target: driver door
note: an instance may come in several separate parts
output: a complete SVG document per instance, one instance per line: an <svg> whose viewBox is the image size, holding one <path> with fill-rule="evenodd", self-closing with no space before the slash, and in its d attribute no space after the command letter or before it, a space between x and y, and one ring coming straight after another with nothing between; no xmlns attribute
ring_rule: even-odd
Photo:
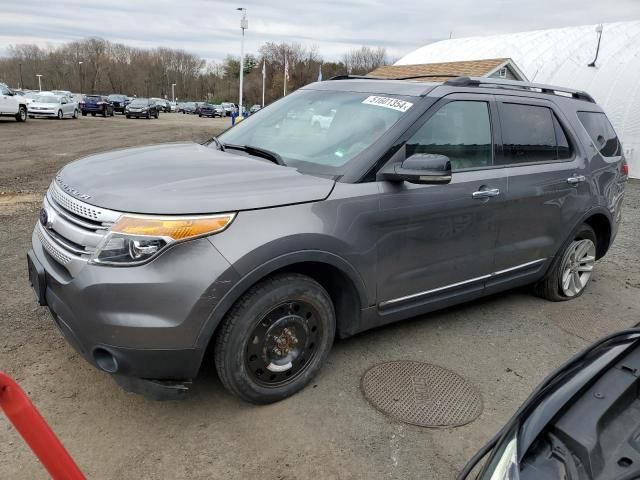
<svg viewBox="0 0 640 480"><path fill-rule="evenodd" d="M498 232L500 213L504 208L507 181L501 168L494 168L495 145L500 145L495 106L492 96L479 94L458 94L445 97L429 109L421 120L405 134L405 158L419 152L445 155L451 159L453 173L451 183L444 185L420 185L408 183L379 182L381 215L377 259L377 295L380 310L400 311L406 308L432 306L438 309L444 303L457 303L459 296L476 297L482 294L485 281L491 275Z"/></svg>

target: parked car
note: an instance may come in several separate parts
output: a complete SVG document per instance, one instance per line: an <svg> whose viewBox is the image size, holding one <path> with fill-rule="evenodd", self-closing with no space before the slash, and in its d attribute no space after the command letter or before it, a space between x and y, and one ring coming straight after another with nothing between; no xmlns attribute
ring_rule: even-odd
<svg viewBox="0 0 640 480"><path fill-rule="evenodd" d="M105 117L110 116L114 116L114 105L105 96L99 95L86 95L79 106L83 116L85 116L90 113L93 117L97 114L101 114Z"/></svg>
<svg viewBox="0 0 640 480"><path fill-rule="evenodd" d="M49 94L40 94L28 105L28 114L29 118L42 117L57 118L59 121L66 117L77 119L79 114L78 105L72 99L65 95L62 96Z"/></svg>
<svg viewBox="0 0 640 480"><path fill-rule="evenodd" d="M151 100L153 100L157 106L159 111L162 112L169 112L170 110L170 106L168 101L160 98L151 98Z"/></svg>
<svg viewBox="0 0 640 480"><path fill-rule="evenodd" d="M493 439L476 454L459 475L457 480L486 479L515 480L522 479L567 480L634 479L640 478L640 453L638 449L638 428L640 424L640 413L637 407L637 392L640 386L640 328L635 328L613 333L599 340L572 358L543 381Z"/></svg>
<svg viewBox="0 0 640 480"><path fill-rule="evenodd" d="M261 105L255 104L250 108L249 113L252 114L253 114L257 112L262 109Z"/></svg>
<svg viewBox="0 0 640 480"><path fill-rule="evenodd" d="M52 90L51 93L57 96L62 97L72 97L72 95L73 95L71 91L61 90Z"/></svg>
<svg viewBox="0 0 640 480"><path fill-rule="evenodd" d="M0 117L14 117L19 122L23 122L27 120L27 103L24 97L19 95L15 95L13 91L4 83L0 83Z"/></svg>
<svg viewBox="0 0 640 480"><path fill-rule="evenodd" d="M195 102L187 102L183 104L182 109L182 113L185 114L195 114L196 112L196 107L197 107Z"/></svg>
<svg viewBox="0 0 640 480"><path fill-rule="evenodd" d="M178 107L177 108L177 103L173 102L169 102L169 111L172 112L172 113L177 111Z"/></svg>
<svg viewBox="0 0 640 480"><path fill-rule="evenodd" d="M157 119L159 118L160 108L156 100L143 98L136 98L126 107L125 112L126 118L149 118L153 117Z"/></svg>
<svg viewBox="0 0 640 480"><path fill-rule="evenodd" d="M335 337L343 338L371 328L528 284L539 295L555 302L579 298L617 235L628 169L620 143L604 112L587 93L565 88L486 78L455 78L443 84L348 78L309 84L269 106L261 115L252 116L205 144L154 145L90 156L63 166L52 182L32 238L33 249L28 254L31 282L41 305L48 304L60 329L90 363L110 374L126 389L160 397L182 396L199 369L205 353L210 347L221 382L232 393L252 403L271 403L292 395L311 381L327 358ZM324 116L336 110L329 129L317 131L308 110Z"/></svg>
<svg viewBox="0 0 640 480"><path fill-rule="evenodd" d="M205 104L200 107L199 114L200 117L210 117L212 118L217 117L221 117L225 116L225 111L221 105L209 104Z"/></svg>
<svg viewBox="0 0 640 480"><path fill-rule="evenodd" d="M222 102L221 105L225 110L226 114L226 116L230 116L234 113L237 113L237 107L234 103L226 102Z"/></svg>
<svg viewBox="0 0 640 480"><path fill-rule="evenodd" d="M129 101L127 96L120 94L110 94L107 98L108 101L113 104L114 111L124 114L126 106L128 105Z"/></svg>

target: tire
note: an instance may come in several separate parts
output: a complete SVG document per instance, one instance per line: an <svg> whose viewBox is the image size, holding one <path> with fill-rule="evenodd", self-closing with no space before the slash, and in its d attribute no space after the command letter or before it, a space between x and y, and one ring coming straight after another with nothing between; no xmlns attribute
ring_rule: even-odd
<svg viewBox="0 0 640 480"><path fill-rule="evenodd" d="M87 112L84 111L80 112L82 113L82 116L87 116Z"/></svg>
<svg viewBox="0 0 640 480"><path fill-rule="evenodd" d="M132 117L130 115L126 115L126 118L129 119Z"/></svg>
<svg viewBox="0 0 640 480"><path fill-rule="evenodd" d="M78 111L77 109L75 110L74 111L72 118L74 119L78 119Z"/></svg>
<svg viewBox="0 0 640 480"><path fill-rule="evenodd" d="M159 119L159 113L161 112L157 111L156 111L155 115L155 119Z"/></svg>
<svg viewBox="0 0 640 480"><path fill-rule="evenodd" d="M102 116L105 118L107 117L108 113L108 109L106 108L104 108L102 112Z"/></svg>
<svg viewBox="0 0 640 480"><path fill-rule="evenodd" d="M59 110L57 114L57 118L58 120L62 120L63 118L63 114L62 110Z"/></svg>
<svg viewBox="0 0 640 480"><path fill-rule="evenodd" d="M284 273L267 278L249 289L232 308L223 321L215 338L214 354L216 368L220 379L228 391L246 401L257 404L269 404L291 396L306 386L315 376L328 355L335 337L335 315L332 302L325 289L314 280L304 275L292 273Z"/></svg>
<svg viewBox="0 0 640 480"><path fill-rule="evenodd" d="M94 113L93 111L91 114L92 117L95 117L96 115L95 111Z"/></svg>
<svg viewBox="0 0 640 480"><path fill-rule="evenodd" d="M146 118L146 119L150 119L151 117L150 113L148 112L147 111Z"/></svg>
<svg viewBox="0 0 640 480"><path fill-rule="evenodd" d="M21 105L20 107L19 105L19 110L15 117L17 122L26 122L28 116L26 107ZM29 116L29 118L33 118L33 116Z"/></svg>
<svg viewBox="0 0 640 480"><path fill-rule="evenodd" d="M553 301L567 301L578 297L584 293L591 279L597 250L597 237L592 227L586 224L582 224L570 240L564 244L545 276L534 285L534 293L543 298Z"/></svg>
<svg viewBox="0 0 640 480"><path fill-rule="evenodd" d="M115 110L112 109L110 115L112 117L116 116L115 115Z"/></svg>

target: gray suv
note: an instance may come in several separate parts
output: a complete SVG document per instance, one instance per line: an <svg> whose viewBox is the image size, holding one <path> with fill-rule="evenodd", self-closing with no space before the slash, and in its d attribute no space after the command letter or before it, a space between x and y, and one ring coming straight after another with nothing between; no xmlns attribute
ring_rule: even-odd
<svg viewBox="0 0 640 480"><path fill-rule="evenodd" d="M601 108L584 92L536 84L464 77L440 83L344 77L307 86L263 109L208 143L165 144L98 154L68 164L56 175L45 197L28 255L29 277L41 306L47 305L64 337L93 365L112 375L123 388L157 398L174 398L183 395L205 359L213 361L227 390L252 403L270 403L292 395L311 380L329 354L334 339L515 287L531 285L536 293L555 302L575 298L584 292L597 260L605 255L617 232L628 169L617 137Z"/></svg>

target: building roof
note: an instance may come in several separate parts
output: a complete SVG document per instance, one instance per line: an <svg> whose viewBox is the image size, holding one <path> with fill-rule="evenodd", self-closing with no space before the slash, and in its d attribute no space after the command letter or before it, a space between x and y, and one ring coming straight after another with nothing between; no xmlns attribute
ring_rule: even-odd
<svg viewBox="0 0 640 480"><path fill-rule="evenodd" d="M453 76L462 76L485 77L508 65L511 69L523 79L527 79L520 71L510 58L492 58L490 59L468 60L447 62L412 64L399 64L384 66L378 68L368 74L370 76L374 76L388 78L395 78L412 77L425 75L424 80L434 82L441 82L449 79ZM436 75L443 75L441 78Z"/></svg>
<svg viewBox="0 0 640 480"><path fill-rule="evenodd" d="M640 178L640 85L640 20L603 24L600 49L595 68L587 66L594 60L598 38L595 25L591 25L477 37L451 39L429 44L410 53L397 62L396 66L477 60L492 58L511 58L522 70L530 81L572 88L588 92L602 106L622 139L632 176Z"/></svg>

